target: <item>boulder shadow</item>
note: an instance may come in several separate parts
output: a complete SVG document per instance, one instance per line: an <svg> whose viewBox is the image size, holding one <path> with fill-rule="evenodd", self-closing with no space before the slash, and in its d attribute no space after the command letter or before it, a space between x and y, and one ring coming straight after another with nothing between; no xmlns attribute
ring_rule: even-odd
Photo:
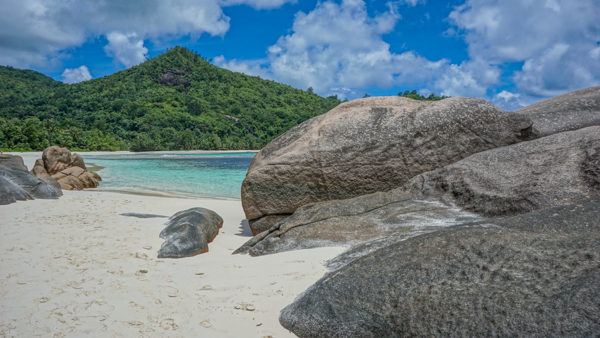
<svg viewBox="0 0 600 338"><path fill-rule="evenodd" d="M235 234L238 236L247 237L253 237L251 230L249 226L249 223L247 219L243 219L240 223L238 228L239 232Z"/></svg>

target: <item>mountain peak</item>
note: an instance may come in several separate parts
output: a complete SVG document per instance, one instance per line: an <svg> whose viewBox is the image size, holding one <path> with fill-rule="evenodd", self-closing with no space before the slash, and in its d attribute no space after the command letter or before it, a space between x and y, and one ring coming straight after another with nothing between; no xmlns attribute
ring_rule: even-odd
<svg viewBox="0 0 600 338"><path fill-rule="evenodd" d="M152 60L159 60L168 61L183 62L183 61L190 62L199 62L208 63L208 61L204 58L195 52L191 50L181 46L176 46L169 49L165 52L157 56Z"/></svg>

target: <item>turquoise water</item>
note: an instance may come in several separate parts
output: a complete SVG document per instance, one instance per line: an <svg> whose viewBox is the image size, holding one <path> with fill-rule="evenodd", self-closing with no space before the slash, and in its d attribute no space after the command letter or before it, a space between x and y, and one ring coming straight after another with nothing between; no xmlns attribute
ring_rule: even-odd
<svg viewBox="0 0 600 338"><path fill-rule="evenodd" d="M200 197L240 198L240 187L255 152L231 153L216 152L199 154L157 153L94 155L83 155L86 162L104 167L99 173L103 180L100 187L102 189L142 192L151 192Z"/></svg>

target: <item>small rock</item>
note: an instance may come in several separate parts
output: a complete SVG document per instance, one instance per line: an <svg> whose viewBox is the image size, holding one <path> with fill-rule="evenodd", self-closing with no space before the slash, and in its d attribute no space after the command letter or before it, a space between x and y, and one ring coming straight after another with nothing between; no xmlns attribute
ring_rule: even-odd
<svg viewBox="0 0 600 338"><path fill-rule="evenodd" d="M212 325L209 320L204 320L200 322L200 325L206 328L208 328L212 327Z"/></svg>

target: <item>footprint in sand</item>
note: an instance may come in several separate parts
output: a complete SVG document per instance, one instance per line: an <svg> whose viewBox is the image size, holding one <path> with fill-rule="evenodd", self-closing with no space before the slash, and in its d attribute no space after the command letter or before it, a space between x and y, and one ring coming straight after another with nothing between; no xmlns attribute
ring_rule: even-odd
<svg viewBox="0 0 600 338"><path fill-rule="evenodd" d="M172 318L168 318L161 320L159 325L162 329L166 330L170 330L174 331L177 330L178 326Z"/></svg>
<svg viewBox="0 0 600 338"><path fill-rule="evenodd" d="M141 321L130 321L127 323L131 326L142 326L145 324Z"/></svg>

